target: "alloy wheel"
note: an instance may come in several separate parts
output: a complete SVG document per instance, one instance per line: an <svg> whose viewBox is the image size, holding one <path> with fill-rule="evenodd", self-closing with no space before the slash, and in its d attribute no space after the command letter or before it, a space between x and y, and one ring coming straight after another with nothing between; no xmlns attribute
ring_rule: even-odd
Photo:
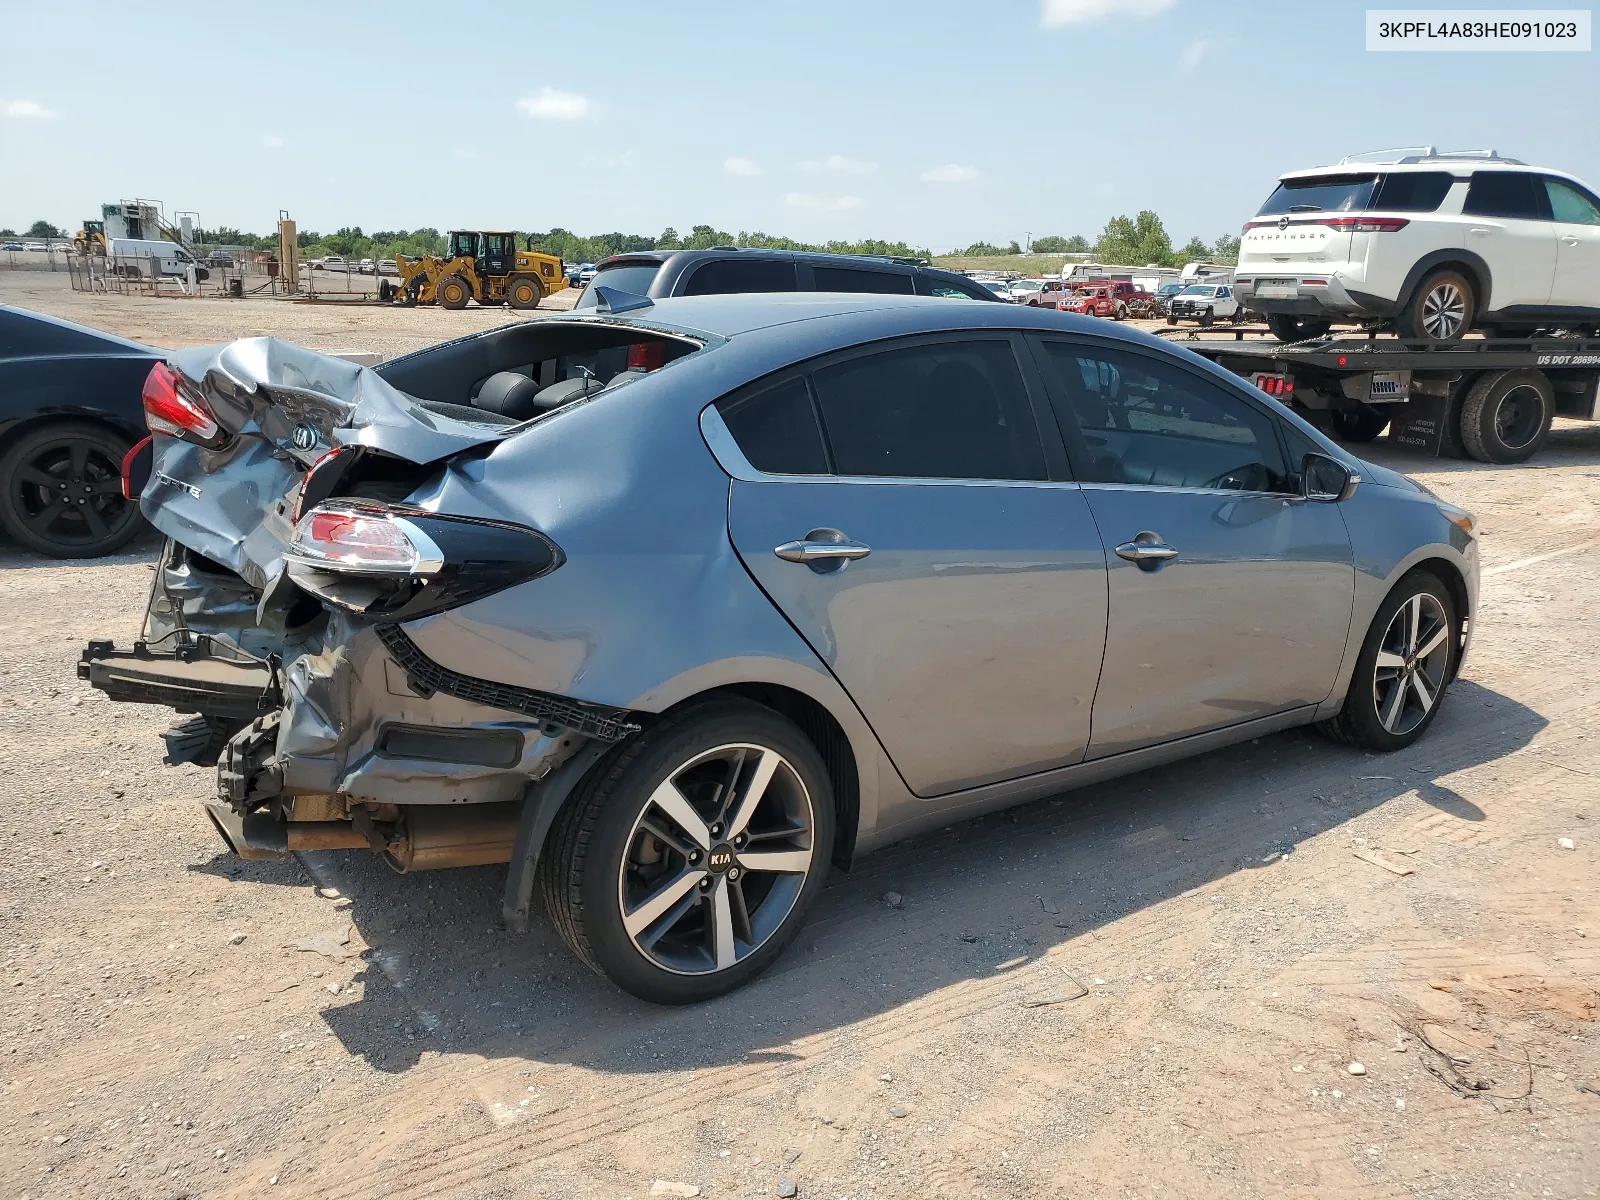
<svg viewBox="0 0 1600 1200"><path fill-rule="evenodd" d="M1373 686L1373 698L1380 723L1391 734L1404 737L1425 720L1437 702L1443 688L1450 655L1450 626L1448 616L1436 596L1422 591L1410 597L1393 616L1385 632L1377 655Z"/></svg>
<svg viewBox="0 0 1600 1200"><path fill-rule="evenodd" d="M758 949L777 931L798 901L816 853L812 799L795 767L779 752L753 743L731 743L700 753L670 772L650 796L629 835L617 886L623 928L637 950L653 964L677 974L698 975L727 970Z"/></svg>
<svg viewBox="0 0 1600 1200"><path fill-rule="evenodd" d="M7 484L11 490L10 503L22 525L42 541L64 549L85 549L113 541L136 516L136 506L122 496L121 464L103 448L81 438L68 435L41 443L17 469Z"/></svg>
<svg viewBox="0 0 1600 1200"><path fill-rule="evenodd" d="M1438 340L1449 340L1458 334L1466 320L1467 302L1462 290L1453 282L1441 281L1428 291L1422 302L1421 311L1422 326L1430 338Z"/></svg>

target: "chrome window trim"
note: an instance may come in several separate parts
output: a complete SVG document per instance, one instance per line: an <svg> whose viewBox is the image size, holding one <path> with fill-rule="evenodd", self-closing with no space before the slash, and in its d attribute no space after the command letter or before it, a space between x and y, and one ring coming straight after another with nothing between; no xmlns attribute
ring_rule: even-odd
<svg viewBox="0 0 1600 1200"><path fill-rule="evenodd" d="M1080 485L1085 490L1156 492L1166 494L1179 493L1197 495L1233 497L1266 497L1287 500L1300 500L1306 498L1297 492L1255 491L1239 489L1231 489L1101 482L1086 482Z"/></svg>

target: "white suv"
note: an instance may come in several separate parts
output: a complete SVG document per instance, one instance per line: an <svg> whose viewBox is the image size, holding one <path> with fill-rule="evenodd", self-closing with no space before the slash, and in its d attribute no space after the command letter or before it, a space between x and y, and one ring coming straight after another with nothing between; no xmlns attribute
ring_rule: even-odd
<svg viewBox="0 0 1600 1200"><path fill-rule="evenodd" d="M1264 314L1279 340L1300 340L1325 334L1333 319L1392 325L1403 338L1451 342L1475 327L1497 336L1550 327L1590 329L1600 327L1600 198L1573 176L1479 151L1445 155L1427 149L1346 158L1338 165L1288 173L1243 230L1234 287L1242 305Z"/></svg>

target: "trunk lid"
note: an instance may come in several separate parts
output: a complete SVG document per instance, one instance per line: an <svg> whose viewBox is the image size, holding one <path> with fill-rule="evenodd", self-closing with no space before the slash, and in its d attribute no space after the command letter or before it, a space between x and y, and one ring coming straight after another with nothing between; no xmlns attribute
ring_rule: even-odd
<svg viewBox="0 0 1600 1200"><path fill-rule="evenodd" d="M221 427L234 437L215 451L162 434L154 434L152 472L139 500L144 516L166 535L233 571L257 589L265 589L282 571L282 553L292 533L292 504L308 468L332 448L363 447L412 464L427 465L502 438L517 423L496 414L467 407L416 400L390 385L374 370L272 338L259 337L179 352L168 361L175 372L202 393Z"/></svg>

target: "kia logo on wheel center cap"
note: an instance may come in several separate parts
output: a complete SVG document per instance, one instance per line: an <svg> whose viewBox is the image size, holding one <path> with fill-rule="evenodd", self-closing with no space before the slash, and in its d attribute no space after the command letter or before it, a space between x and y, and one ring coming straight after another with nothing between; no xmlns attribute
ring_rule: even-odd
<svg viewBox="0 0 1600 1200"><path fill-rule="evenodd" d="M721 872L732 866L734 862L734 855L732 849L724 844L715 847L709 852L708 865L712 871Z"/></svg>
<svg viewBox="0 0 1600 1200"><path fill-rule="evenodd" d="M292 436L292 442L295 448L302 450L310 450L316 446L320 436L320 432L317 427L309 423L302 422L295 427Z"/></svg>

